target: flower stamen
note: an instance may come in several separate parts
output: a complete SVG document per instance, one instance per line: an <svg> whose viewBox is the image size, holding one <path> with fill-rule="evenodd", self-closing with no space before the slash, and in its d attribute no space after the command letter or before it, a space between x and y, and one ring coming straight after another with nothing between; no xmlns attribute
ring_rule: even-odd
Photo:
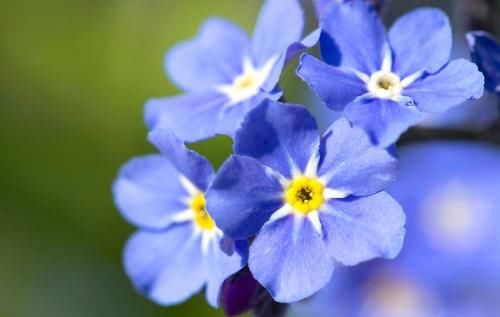
<svg viewBox="0 0 500 317"><path fill-rule="evenodd" d="M392 72L378 71L371 76L367 84L368 90L378 98L387 99L391 99L402 94L403 88L400 77Z"/></svg>
<svg viewBox="0 0 500 317"><path fill-rule="evenodd" d="M295 210L304 215L306 215L315 210L317 210L324 204L324 185L315 179L300 176L292 181L285 192L285 201L292 206Z"/></svg>
<svg viewBox="0 0 500 317"><path fill-rule="evenodd" d="M205 199L202 193L195 196L192 200L191 204L191 208L194 213L194 218L193 220L200 230L213 230L215 227L215 223L206 210L205 206L206 204Z"/></svg>

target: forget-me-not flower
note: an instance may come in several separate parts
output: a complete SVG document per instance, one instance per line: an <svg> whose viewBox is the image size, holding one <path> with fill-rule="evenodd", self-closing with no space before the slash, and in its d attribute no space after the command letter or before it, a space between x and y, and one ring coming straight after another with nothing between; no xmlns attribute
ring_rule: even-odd
<svg viewBox="0 0 500 317"><path fill-rule="evenodd" d="M468 32L466 36L471 51L472 59L478 66L485 77L485 87L490 91L496 93L497 96L500 96L500 45L493 35L483 31Z"/></svg>
<svg viewBox="0 0 500 317"><path fill-rule="evenodd" d="M263 100L268 98L276 100L282 95L276 88L284 65L301 50L316 43L319 36L319 31L313 33L301 42L304 24L303 12L298 0L267 0L258 18L253 36L251 40L246 33L233 23L219 18L211 18L202 26L198 35L192 40L177 45L166 56L165 65L168 75L179 88L185 91L184 95L159 99L152 99L147 103L145 113L146 121L149 128L165 126L171 129L182 139L189 142L197 141L221 134L232 136L246 114Z"/></svg>
<svg viewBox="0 0 500 317"><path fill-rule="evenodd" d="M494 146L472 142L440 141L402 147L400 151L401 172L397 180L387 189L403 206L407 215L405 247L395 261L374 261L352 268L338 270L332 282L310 300L291 305L289 317L322 317L341 316L364 317L458 317L496 316L500 308L500 294L498 285L500 260L500 195L500 150Z"/></svg>
<svg viewBox="0 0 500 317"><path fill-rule="evenodd" d="M245 245L224 239L225 250L221 250L222 233L205 208L205 191L214 177L214 170L208 160L187 148L170 130L158 129L149 133L150 140L162 153L133 159L122 168L113 187L115 202L122 215L131 223L139 227L139 231L128 241L124 254L124 260L126 272L136 288L158 304L171 305L181 303L206 286L206 299L213 307L218 305L220 289L224 280L246 264Z"/></svg>
<svg viewBox="0 0 500 317"><path fill-rule="evenodd" d="M478 98L483 94L484 79L476 65L464 59L460 59L449 62L452 40L451 31L448 19L444 13L438 9L426 8L417 9L398 19L386 35L381 19L372 6L362 1L352 1L342 4L328 6L322 16L320 24L323 33L329 35L321 42L323 59L330 64L324 63L309 55L303 56L297 73L330 109L342 112L353 123L368 132L374 142L383 147L388 146L395 142L404 131L421 120L423 113L443 112L467 100Z"/></svg>
<svg viewBox="0 0 500 317"><path fill-rule="evenodd" d="M343 119L337 120L321 138L315 120L304 107L267 101L249 113L236 134L234 147L236 155L231 157L224 163L207 193L207 208L225 234L234 239L244 239L256 235L250 248L249 268L258 282L265 286L277 302L292 302L308 297L323 287L330 280L336 261L350 266L377 257L393 258L399 253L403 241L405 216L399 204L382 189L395 178L397 167L396 160L385 150L373 146L365 132Z"/></svg>

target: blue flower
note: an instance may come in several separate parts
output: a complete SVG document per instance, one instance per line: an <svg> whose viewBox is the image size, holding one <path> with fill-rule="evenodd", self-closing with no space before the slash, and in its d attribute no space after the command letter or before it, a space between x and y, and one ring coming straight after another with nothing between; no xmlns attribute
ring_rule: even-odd
<svg viewBox="0 0 500 317"><path fill-rule="evenodd" d="M317 16L321 16L321 13L325 10L328 5L344 3L350 1L359 1L357 0L313 0L313 1L316 11ZM366 1L372 5L379 9L384 6L387 1L388 0L364 0L362 1Z"/></svg>
<svg viewBox="0 0 500 317"><path fill-rule="evenodd" d="M124 252L124 261L126 272L136 288L158 304L171 305L183 302L206 286L206 299L213 307L218 305L220 288L225 278L241 269L246 263L244 246L223 240L223 235L205 209L204 193L214 176L214 171L208 160L187 148L171 131L159 129L149 133L149 140L163 153L133 159L122 168L113 187L115 202L122 215L131 223L139 227L139 231L130 238ZM231 256L221 250L221 241L224 241L225 249Z"/></svg>
<svg viewBox="0 0 500 317"><path fill-rule="evenodd" d="M352 126L344 119L336 121L321 139L314 119L304 107L266 101L249 113L236 134L234 148L236 154L225 162L207 193L207 209L224 232L233 239L245 239L256 235L249 252L249 268L254 276L278 302L292 302L308 297L323 287L330 280L336 262L351 266L376 257L394 258L402 247L405 217L399 204L381 189L394 179L397 168L396 160L385 150L374 147L365 133L360 129Z"/></svg>
<svg viewBox="0 0 500 317"><path fill-rule="evenodd" d="M309 301L293 305L291 309L294 317L328 317L332 316L375 317L432 317L436 316L457 317L496 316L500 310L500 293L498 289L500 258L500 195L500 150L494 146L469 142L452 142L443 141L424 143L401 148L400 155L401 171L397 181L387 189L404 207L407 217L405 247L395 261L374 261L359 266L338 271L336 277L328 286Z"/></svg>
<svg viewBox="0 0 500 317"><path fill-rule="evenodd" d="M303 12L297 0L267 0L259 16L252 40L244 31L231 22L218 18L209 19L202 27L195 39L177 45L167 54L165 62L166 71L175 84L187 93L181 96L150 100L146 105L145 114L146 122L150 129L158 126L171 128L183 141L194 142L220 134L232 136L246 114L263 100L268 98L276 100L282 95L276 88L284 65L301 50L315 44L319 36L319 31L313 33L300 42L304 25Z"/></svg>
<svg viewBox="0 0 500 317"><path fill-rule="evenodd" d="M329 36L321 40L323 60L333 65L324 63L309 55L303 56L297 73L330 109L343 112L352 123L361 127L368 132L374 142L383 147L388 146L395 142L404 131L421 120L423 113L431 113L442 112L469 99L479 98L483 93L483 77L476 65L463 59L449 61L452 39L448 18L441 10L429 8L418 9L398 19L386 35L381 19L371 5L361 1L352 1L344 4L328 6L321 19L321 30Z"/></svg>
<svg viewBox="0 0 500 317"><path fill-rule="evenodd" d="M467 40L471 51L472 59L483 73L485 77L485 87L490 91L496 93L497 96L500 96L500 45L493 35L483 31L476 31L467 33Z"/></svg>

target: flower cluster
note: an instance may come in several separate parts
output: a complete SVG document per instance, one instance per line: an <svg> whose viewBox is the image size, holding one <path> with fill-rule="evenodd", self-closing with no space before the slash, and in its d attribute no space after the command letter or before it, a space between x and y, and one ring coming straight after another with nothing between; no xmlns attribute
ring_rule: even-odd
<svg viewBox="0 0 500 317"><path fill-rule="evenodd" d="M124 254L126 272L136 288L158 304L171 305L182 302L204 288L208 304L219 306L223 282L240 271L248 271L276 302L291 303L307 298L325 287L332 278L335 267L352 266L377 258L394 259L401 250L405 234L405 215L400 204L384 189L397 178L398 166L394 144L405 130L419 122L423 113L442 112L467 100L479 98L483 92L484 78L474 63L462 59L449 62L451 34L448 18L440 10L428 8L416 10L398 19L387 34L372 1L347 1L317 2L320 17L319 29L304 37L304 15L298 0L266 0L251 38L237 26L223 19L209 19L195 38L175 46L166 56L165 67L170 78L184 93L179 96L149 100L145 108L145 119L149 130L148 139L161 153L133 159L122 168L113 186L115 202L122 215L140 230L127 243ZM282 70L300 52L319 43L324 61L307 54L301 57L297 73L329 108L344 115L322 133L306 107L282 102L283 92L278 85ZM216 173L207 159L187 148L185 144L210 138L219 133L234 139L234 152Z"/></svg>

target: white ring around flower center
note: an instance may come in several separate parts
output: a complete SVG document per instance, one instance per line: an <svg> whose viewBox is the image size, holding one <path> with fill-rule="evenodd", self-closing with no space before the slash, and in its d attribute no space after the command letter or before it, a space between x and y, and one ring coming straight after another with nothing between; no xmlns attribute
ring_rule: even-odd
<svg viewBox="0 0 500 317"><path fill-rule="evenodd" d="M383 99L391 99L397 96L401 95L404 87L399 76L391 72L381 71L373 73L367 83L367 89L373 94L377 97Z"/></svg>
<svg viewBox="0 0 500 317"><path fill-rule="evenodd" d="M260 68L255 67L249 58L245 58L243 62L243 71L241 75L236 76L231 84L227 85L223 85L216 87L216 90L226 95L229 99L229 105L233 105L250 98L257 94L268 78L277 60L277 57L272 57Z"/></svg>

